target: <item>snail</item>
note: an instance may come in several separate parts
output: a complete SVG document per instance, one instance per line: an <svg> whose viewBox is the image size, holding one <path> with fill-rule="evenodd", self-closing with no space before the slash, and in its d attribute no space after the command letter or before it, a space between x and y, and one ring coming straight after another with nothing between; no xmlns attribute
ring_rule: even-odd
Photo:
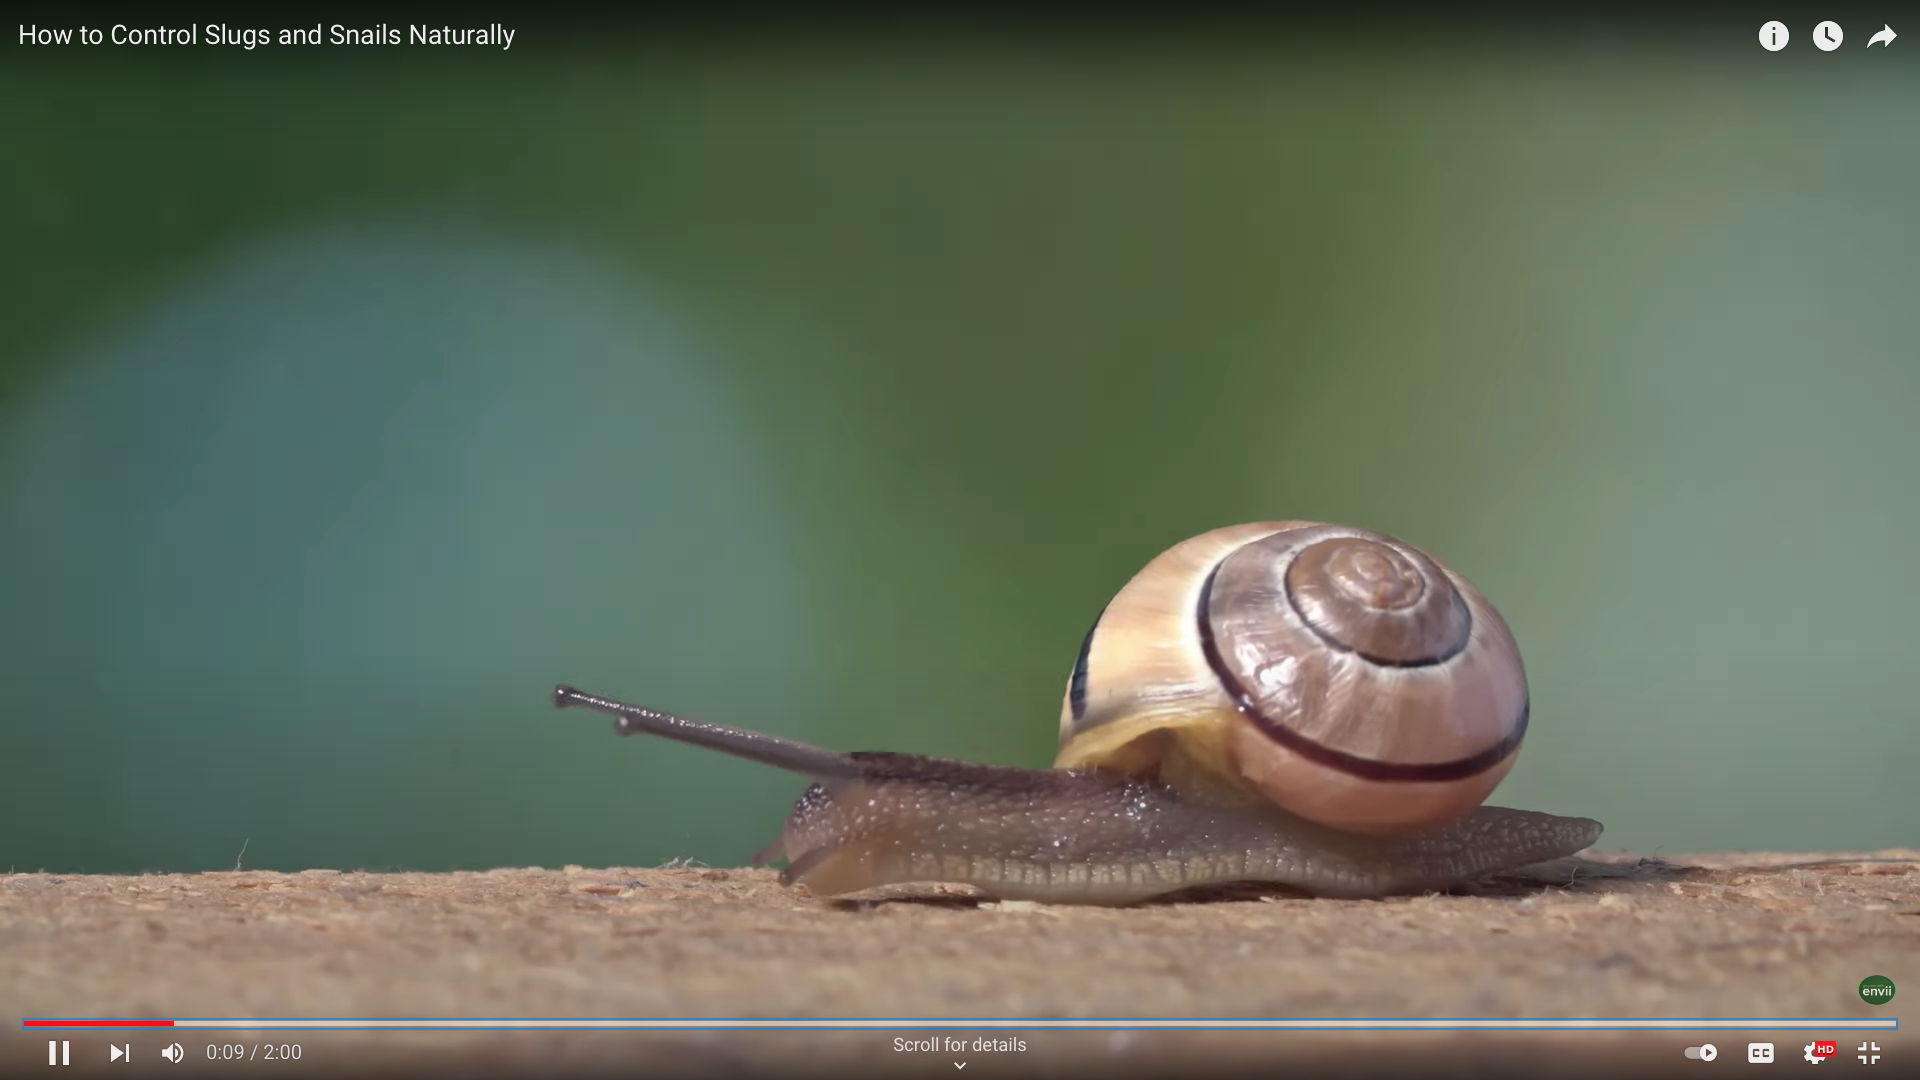
<svg viewBox="0 0 1920 1080"><path fill-rule="evenodd" d="M839 753L767 734L688 719L559 686L553 703L610 713L619 734L656 734L789 770L811 780L774 844L754 858L755 865L786 858L780 881L828 897L904 883L963 883L995 898L1124 905L1204 885L1265 882L1313 895L1355 898L1434 890L1574 854L1596 842L1599 821L1480 805L1513 765L1528 725L1529 694L1518 648L1504 619L1472 585L1432 556L1404 542L1365 529L1309 522L1266 522L1217 529L1183 541L1154 558L1110 601L1081 644L1062 702L1059 752L1052 769L1013 768L893 753Z"/></svg>

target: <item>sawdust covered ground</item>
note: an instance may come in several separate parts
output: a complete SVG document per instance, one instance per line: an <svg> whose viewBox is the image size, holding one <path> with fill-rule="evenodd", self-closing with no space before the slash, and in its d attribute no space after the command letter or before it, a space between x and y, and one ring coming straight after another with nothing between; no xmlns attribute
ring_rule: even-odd
<svg viewBox="0 0 1920 1080"><path fill-rule="evenodd" d="M475 873L248 872L128 876L0 876L0 1012L12 1017L317 1017L1000 1018L1285 1017L1887 1017L1920 992L1920 851L1855 855L1728 855L1655 862L1611 858L1601 876L1564 882L1503 880L1462 893L1352 902L1310 899L1246 890L1117 910L987 902L938 888L867 902L823 901L780 886L770 871L701 869L509 869ZM108 1070L108 1043L132 1044L140 1072L329 1075L350 1070L571 1073L824 1075L858 1071L921 1075L1200 1075L1238 1067L1260 1076L1309 1065L1319 1074L1407 1069L1430 1075L1564 1075L1699 1069L1679 1052L1710 1034L1332 1033L989 1030L985 1025L944 1030L765 1032L68 1032L80 1071ZM0 1062L44 1063L47 1033L9 1025ZM1855 989L1868 974L1888 974L1906 994L1882 1009L1863 1004ZM295 1044L300 1061L266 1064L257 1048ZM1720 1032L1717 1043L1743 1062L1748 1033ZM1920 1046L1890 1032L1879 1044L1920 1061ZM1776 1034L1782 1060L1798 1059L1800 1033ZM231 1044L248 1049L253 1062L207 1061ZM165 1064L158 1048L178 1041L188 1060ZM974 1049L978 1040L1018 1040L1025 1048Z"/></svg>

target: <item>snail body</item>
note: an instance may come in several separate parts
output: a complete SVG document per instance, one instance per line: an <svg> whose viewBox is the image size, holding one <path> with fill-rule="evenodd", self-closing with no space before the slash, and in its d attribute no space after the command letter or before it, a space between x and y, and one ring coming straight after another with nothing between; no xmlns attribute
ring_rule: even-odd
<svg viewBox="0 0 1920 1080"><path fill-rule="evenodd" d="M1598 840L1599 822L1481 805L1517 757L1529 717L1527 686L1517 647L1505 621L1469 582L1413 546L1363 529L1307 522L1268 522L1221 528L1179 543L1151 561L1115 596L1085 637L1062 702L1059 752L1053 769L1010 768L891 753L839 753L756 732L690 720L560 687L554 703L611 713L621 734L653 733L784 768L811 778L779 838L755 862L786 858L782 880L825 896L908 882L963 882L1000 898L1089 903L1130 903L1202 885L1260 881L1319 895L1359 897L1437 889L1575 853Z"/></svg>

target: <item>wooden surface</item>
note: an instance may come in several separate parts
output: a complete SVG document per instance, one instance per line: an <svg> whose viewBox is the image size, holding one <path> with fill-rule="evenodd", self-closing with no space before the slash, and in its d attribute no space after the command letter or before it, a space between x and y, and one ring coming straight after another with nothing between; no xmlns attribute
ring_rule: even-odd
<svg viewBox="0 0 1920 1080"><path fill-rule="evenodd" d="M513 869L476 873L241 872L118 877L11 874L0 878L0 1009L10 1020L0 1062L44 1065L46 1033L18 1028L18 1017L1096 1017L1862 1017L1895 1015L1920 989L1920 851L1863 854L1710 856L1657 863L1618 858L1480 886L1460 894L1339 902L1243 890L1117 910L983 902L954 889L923 888L874 902L822 901L780 886L769 871L700 869ZM1415 1062L1460 1064L1462 1075L1510 1068L1531 1075L1572 1075L1596 1063L1664 1072L1694 1035L1414 1035L1212 1032L988 1032L978 1029L920 1032L440 1033L72 1034L85 1066L105 1070L107 1042L134 1042L141 1072L235 1072L204 1060L208 1043L302 1043L303 1060L277 1068L314 1075L350 1065L437 1065L468 1073L585 1069L796 1074L847 1069L942 1076L963 1060L966 1075L1068 1074L1092 1060L1108 1075L1153 1073L1197 1060L1266 1072L1282 1063L1364 1072ZM1021 1038L1025 1051L918 1054L893 1050L899 1037ZM1864 1005L1855 988L1868 974L1888 974L1904 992L1885 1008ZM171 1040L188 1046L188 1062L170 1067L153 1055ZM1720 1045L1743 1053L1747 1034L1721 1034ZM1897 1054L1900 1034L1876 1039Z"/></svg>

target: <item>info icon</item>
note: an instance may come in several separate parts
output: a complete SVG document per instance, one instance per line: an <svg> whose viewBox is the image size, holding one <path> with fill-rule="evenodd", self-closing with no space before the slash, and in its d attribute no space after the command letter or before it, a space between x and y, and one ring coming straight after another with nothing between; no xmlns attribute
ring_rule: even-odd
<svg viewBox="0 0 1920 1080"><path fill-rule="evenodd" d="M1770 1042L1756 1042L1747 1044L1747 1059L1749 1063L1773 1063L1775 1059L1775 1052L1774 1045Z"/></svg>

